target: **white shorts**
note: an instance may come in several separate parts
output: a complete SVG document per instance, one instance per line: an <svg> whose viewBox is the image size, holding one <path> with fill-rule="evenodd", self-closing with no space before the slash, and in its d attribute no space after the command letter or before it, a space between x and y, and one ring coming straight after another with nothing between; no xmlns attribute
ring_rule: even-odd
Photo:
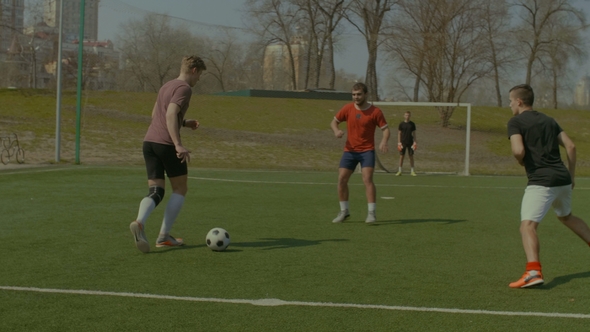
<svg viewBox="0 0 590 332"><path fill-rule="evenodd" d="M521 221L528 220L536 222L540 222L544 217L552 205L557 217L563 217L568 216L571 212L571 207L572 185L568 185L555 187L547 187L535 185L530 185L526 187L521 206Z"/></svg>

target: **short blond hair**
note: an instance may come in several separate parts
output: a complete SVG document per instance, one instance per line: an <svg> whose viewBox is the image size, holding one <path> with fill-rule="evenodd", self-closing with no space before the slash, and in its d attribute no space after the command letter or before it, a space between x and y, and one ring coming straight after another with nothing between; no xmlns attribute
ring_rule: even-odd
<svg viewBox="0 0 590 332"><path fill-rule="evenodd" d="M203 71L207 69L205 63L200 57L193 55L189 56L184 56L182 60L181 67L181 71L185 73L189 73L192 68L197 68L198 71Z"/></svg>

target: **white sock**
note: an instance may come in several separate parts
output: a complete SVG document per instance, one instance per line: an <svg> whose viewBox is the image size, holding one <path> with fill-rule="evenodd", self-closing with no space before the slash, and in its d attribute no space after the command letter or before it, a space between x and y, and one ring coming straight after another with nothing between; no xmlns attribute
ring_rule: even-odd
<svg viewBox="0 0 590 332"><path fill-rule="evenodd" d="M411 171L412 172L414 172L414 168L412 166Z"/></svg>
<svg viewBox="0 0 590 332"><path fill-rule="evenodd" d="M402 172L402 167L399 167L399 172Z"/></svg>
<svg viewBox="0 0 590 332"><path fill-rule="evenodd" d="M374 212L376 209L376 203L368 203L368 211L370 212Z"/></svg>
<svg viewBox="0 0 590 332"><path fill-rule="evenodd" d="M156 206L155 203L152 198L146 197L144 197L140 203L138 214L136 219L140 224L145 225L147 219Z"/></svg>
<svg viewBox="0 0 590 332"><path fill-rule="evenodd" d="M347 201L340 201L339 204L340 202L340 207L342 211L350 209L349 208L349 202Z"/></svg>
<svg viewBox="0 0 590 332"><path fill-rule="evenodd" d="M170 198L166 207L162 224L160 232L160 235L168 235L181 209L184 202L185 197L179 194L173 193Z"/></svg>

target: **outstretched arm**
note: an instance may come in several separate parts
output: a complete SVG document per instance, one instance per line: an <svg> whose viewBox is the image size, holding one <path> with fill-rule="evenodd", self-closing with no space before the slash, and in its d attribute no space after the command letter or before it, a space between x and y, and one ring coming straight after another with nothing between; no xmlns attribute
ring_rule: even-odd
<svg viewBox="0 0 590 332"><path fill-rule="evenodd" d="M565 148L567 156L568 162L568 167L572 180L572 187L574 186L574 182L576 165L576 148L573 142L563 130L558 136L558 140L559 144Z"/></svg>

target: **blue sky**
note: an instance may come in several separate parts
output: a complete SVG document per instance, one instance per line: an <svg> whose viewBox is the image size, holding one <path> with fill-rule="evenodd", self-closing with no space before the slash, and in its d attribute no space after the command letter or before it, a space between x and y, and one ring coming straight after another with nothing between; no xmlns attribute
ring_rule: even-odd
<svg viewBox="0 0 590 332"><path fill-rule="evenodd" d="M170 0L166 1L158 0L100 0L99 7L99 40L111 39L116 42L116 36L120 29L120 25L130 19L137 19L149 12L165 13L169 16L204 23L202 25L186 22L205 32L210 32L215 29L206 25L221 25L237 27L244 27L242 12L246 0ZM362 36L360 34L350 36L350 44L345 45L346 49L336 56L335 65L338 69L343 68L348 72L364 77L368 56Z"/></svg>
<svg viewBox="0 0 590 332"><path fill-rule="evenodd" d="M186 23L205 33L214 31L213 25L221 25L237 27L244 27L243 20L243 10L246 0L170 0L166 1L160 0L100 0L99 23L99 40L110 39L115 41L121 25L130 19L138 19L149 12L163 13L176 18L188 20ZM335 55L335 64L337 69L343 69L347 72L364 77L368 56L363 38L359 33L351 29L347 37L347 42L343 45L344 49ZM590 0L572 0L572 5L585 11L590 22ZM590 68L587 61L584 66L578 70L580 76L590 74Z"/></svg>

